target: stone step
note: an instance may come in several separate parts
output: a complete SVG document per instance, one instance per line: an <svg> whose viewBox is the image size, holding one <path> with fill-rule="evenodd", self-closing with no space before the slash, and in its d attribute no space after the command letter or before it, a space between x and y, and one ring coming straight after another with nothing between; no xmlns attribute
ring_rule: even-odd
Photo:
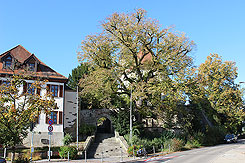
<svg viewBox="0 0 245 163"><path fill-rule="evenodd" d="M88 158L101 158L101 154L103 151L103 157L121 157L121 154L123 157L127 157L127 152L121 147L120 143L116 141L116 139L113 134L97 134L94 143L92 143L89 149L88 154Z"/></svg>

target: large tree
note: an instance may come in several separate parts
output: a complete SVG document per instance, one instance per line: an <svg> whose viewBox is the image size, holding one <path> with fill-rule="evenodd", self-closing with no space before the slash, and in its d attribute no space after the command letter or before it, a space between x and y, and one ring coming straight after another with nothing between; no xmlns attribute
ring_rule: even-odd
<svg viewBox="0 0 245 163"><path fill-rule="evenodd" d="M221 57L217 54L211 54L207 58L205 62L198 67L196 77L194 81L196 86L195 93L193 92L191 97L193 101L196 101L196 103L200 103L200 99L205 100L209 103L209 107L210 106L206 112L212 112L210 118L215 120L218 125L224 125L228 130L232 131L236 131L238 126L244 121L245 113L243 108L242 93L240 89L239 90L239 85L235 83L235 78L236 80L238 74L237 69L234 62L228 61L223 61Z"/></svg>
<svg viewBox="0 0 245 163"><path fill-rule="evenodd" d="M101 25L102 29L101 33L87 36L81 45L81 50L78 54L79 62L89 62L95 70L80 82L82 89L81 95L92 102L97 101L103 107L112 109L121 97L128 102L132 89L132 95L136 110L145 115L151 113L171 113L181 103L185 103L186 96L184 92L186 83L190 78L192 70L192 58L189 54L195 46L194 43L187 38L184 33L177 32L172 28L162 28L157 21L146 16L146 11L142 9L138 9L134 13L124 14L115 13L107 18ZM167 114L161 114L163 117Z"/></svg>
<svg viewBox="0 0 245 163"><path fill-rule="evenodd" d="M31 79L27 76L22 74L19 74L8 77L6 81L2 81L0 88L0 144L2 144L6 147L13 147L15 150L15 146L21 144L23 139L27 136L31 125L30 124L35 122L40 114L43 112L49 114L51 109L55 108L55 104L54 99L51 94L48 93L44 95L40 96L39 92L45 86L45 81L40 81L36 80L31 86L25 87L26 83L25 84L25 79ZM27 88L26 91L22 91L24 87ZM12 158L14 160L14 154Z"/></svg>

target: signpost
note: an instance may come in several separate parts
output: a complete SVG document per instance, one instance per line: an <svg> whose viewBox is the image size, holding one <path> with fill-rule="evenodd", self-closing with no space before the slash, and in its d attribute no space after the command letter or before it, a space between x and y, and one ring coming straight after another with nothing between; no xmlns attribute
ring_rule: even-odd
<svg viewBox="0 0 245 163"><path fill-rule="evenodd" d="M50 162L51 153L51 149L50 151L51 145L51 137L53 129L52 123L53 125L53 120L51 119L48 120L49 124L48 128L49 134L49 155L48 153L49 159L48 159Z"/></svg>

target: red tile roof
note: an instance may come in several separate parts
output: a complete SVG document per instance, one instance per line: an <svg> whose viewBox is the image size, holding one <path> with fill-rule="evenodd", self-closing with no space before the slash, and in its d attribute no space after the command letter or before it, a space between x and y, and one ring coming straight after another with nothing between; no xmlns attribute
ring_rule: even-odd
<svg viewBox="0 0 245 163"><path fill-rule="evenodd" d="M58 73L48 66L42 62L33 54L32 54L23 47L24 46L19 45L5 52L0 55L0 59L1 61L3 57L9 54L11 55L22 65L26 64L25 62L32 57L38 62L38 67L37 72L31 72L32 74L32 76L43 78L45 78L49 80L58 80L56 81L62 80L62 82L68 81L66 80L68 79L64 76ZM15 73L22 72L24 71L23 65L22 68L16 69L15 68L14 72L8 69L3 69L3 62L0 62L0 76L11 75Z"/></svg>

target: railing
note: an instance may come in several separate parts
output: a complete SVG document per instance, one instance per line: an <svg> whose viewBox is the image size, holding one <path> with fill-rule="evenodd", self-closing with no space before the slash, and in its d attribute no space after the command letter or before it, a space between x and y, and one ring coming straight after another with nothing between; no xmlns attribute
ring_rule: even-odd
<svg viewBox="0 0 245 163"><path fill-rule="evenodd" d="M120 136L118 132L116 130L115 132L115 137L117 141L119 141L123 148L127 151L129 147L129 146L123 136Z"/></svg>
<svg viewBox="0 0 245 163"><path fill-rule="evenodd" d="M84 151L87 151L89 148L95 137L94 135L92 136L88 136L84 144Z"/></svg>

